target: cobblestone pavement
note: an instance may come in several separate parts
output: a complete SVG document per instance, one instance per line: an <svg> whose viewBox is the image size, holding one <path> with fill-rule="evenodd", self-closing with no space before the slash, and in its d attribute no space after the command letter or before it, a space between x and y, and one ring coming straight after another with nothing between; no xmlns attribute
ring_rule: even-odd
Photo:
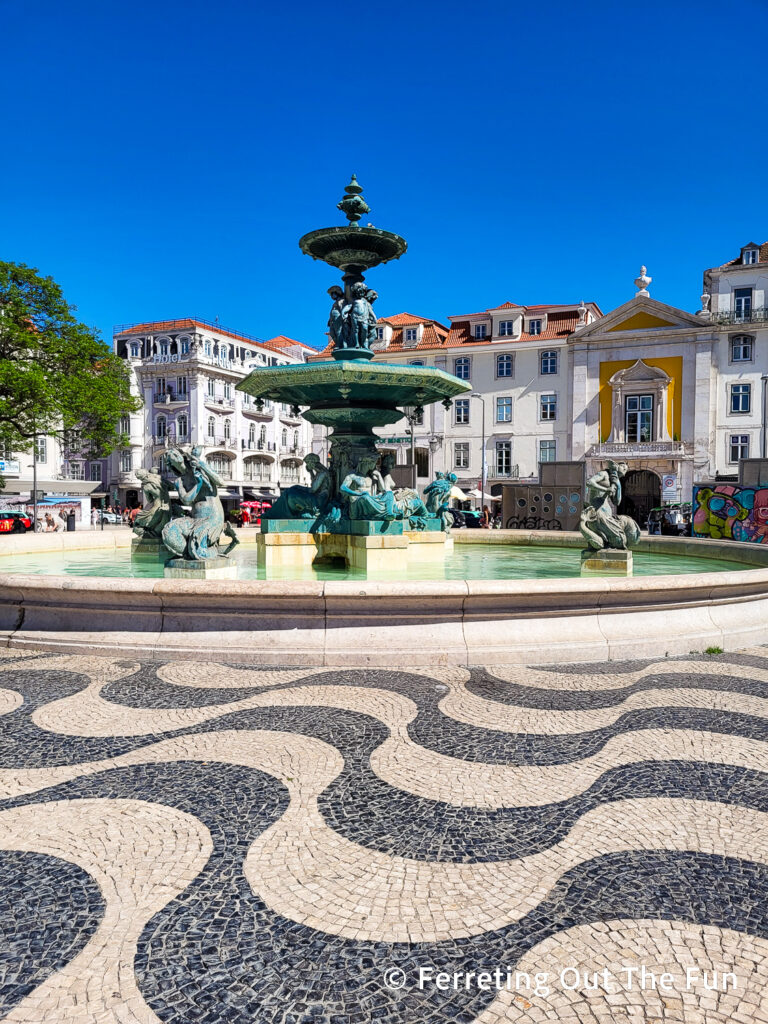
<svg viewBox="0 0 768 1024"><path fill-rule="evenodd" d="M768 648L718 656L558 669L437 669L433 671L265 670L188 662L151 665L106 658L0 651L0 1020L41 1024L479 1024L556 1021L566 1024L768 1023Z"/></svg>

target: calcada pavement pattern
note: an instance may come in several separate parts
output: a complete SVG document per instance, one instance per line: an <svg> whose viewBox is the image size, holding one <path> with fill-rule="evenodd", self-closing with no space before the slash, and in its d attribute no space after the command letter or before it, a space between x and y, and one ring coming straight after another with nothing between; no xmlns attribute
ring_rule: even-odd
<svg viewBox="0 0 768 1024"><path fill-rule="evenodd" d="M190 662L148 665L113 659L3 651L0 667L0 1021L62 1024L424 1024L558 1021L572 1024L768 1021L768 649L735 654L604 666L415 671L263 670Z"/></svg>

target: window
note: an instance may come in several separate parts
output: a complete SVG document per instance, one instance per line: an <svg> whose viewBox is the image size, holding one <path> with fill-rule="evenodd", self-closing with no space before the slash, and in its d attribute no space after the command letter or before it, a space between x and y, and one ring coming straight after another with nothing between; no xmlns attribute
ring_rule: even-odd
<svg viewBox="0 0 768 1024"><path fill-rule="evenodd" d="M140 355L140 344L137 342L132 342L130 346L130 353L132 358L138 358Z"/></svg>
<svg viewBox="0 0 768 1024"><path fill-rule="evenodd" d="M746 319L751 315L752 293L752 288L740 288L734 290L734 311L737 319Z"/></svg>
<svg viewBox="0 0 768 1024"><path fill-rule="evenodd" d="M751 384L734 384L731 388L731 398L730 409L731 413L749 413L751 406Z"/></svg>
<svg viewBox="0 0 768 1024"><path fill-rule="evenodd" d="M208 437L214 437L215 433L215 420L212 416L208 418L207 425L207 433Z"/></svg>
<svg viewBox="0 0 768 1024"><path fill-rule="evenodd" d="M224 432L224 437L225 441L229 441L231 438L231 420L228 418L224 420L224 424L223 428Z"/></svg>
<svg viewBox="0 0 768 1024"><path fill-rule="evenodd" d="M207 396L212 399L215 395L215 382L213 378L207 378Z"/></svg>
<svg viewBox="0 0 768 1024"><path fill-rule="evenodd" d="M178 417L177 422L177 434L179 438L186 437L188 434L188 421L187 416L183 414Z"/></svg>
<svg viewBox="0 0 768 1024"><path fill-rule="evenodd" d="M513 375L513 356L508 353L503 354L498 354L496 361L496 378L502 378L506 377L511 378Z"/></svg>
<svg viewBox="0 0 768 1024"><path fill-rule="evenodd" d="M539 443L539 462L552 462L556 460L556 440L541 440Z"/></svg>
<svg viewBox="0 0 768 1024"><path fill-rule="evenodd" d="M293 461L288 461L281 464L281 479L290 482L296 482L299 478L299 464Z"/></svg>
<svg viewBox="0 0 768 1024"><path fill-rule="evenodd" d="M127 414L120 417L118 425L118 433L129 435L130 433L130 418Z"/></svg>
<svg viewBox="0 0 768 1024"><path fill-rule="evenodd" d="M294 430L293 437L293 448L298 450L299 446L299 432Z"/></svg>
<svg viewBox="0 0 768 1024"><path fill-rule="evenodd" d="M474 339L482 339L486 338L487 334L487 324L474 324Z"/></svg>
<svg viewBox="0 0 768 1024"><path fill-rule="evenodd" d="M181 376L177 378L177 393L180 395L187 395L187 376Z"/></svg>
<svg viewBox="0 0 768 1024"><path fill-rule="evenodd" d="M43 437L38 437L35 442L36 456L37 461L43 463L47 462L47 438Z"/></svg>
<svg viewBox="0 0 768 1024"><path fill-rule="evenodd" d="M470 380L470 361L469 357L461 357L454 360L454 375L461 380Z"/></svg>
<svg viewBox="0 0 768 1024"><path fill-rule="evenodd" d="M218 475L223 479L232 479L231 463L230 460L223 456L219 455L212 455L209 460L209 464L214 471Z"/></svg>
<svg viewBox="0 0 768 1024"><path fill-rule="evenodd" d="M734 463L749 457L749 435L742 434L730 435L730 445L729 462Z"/></svg>
<svg viewBox="0 0 768 1024"><path fill-rule="evenodd" d="M512 336L514 333L514 320L507 320L499 322L499 336Z"/></svg>
<svg viewBox="0 0 768 1024"><path fill-rule="evenodd" d="M556 406L557 402L555 394L542 394L540 398L540 408L541 412L540 416L541 420L550 421L556 419Z"/></svg>
<svg viewBox="0 0 768 1024"><path fill-rule="evenodd" d="M190 344L189 339L183 338L180 343L181 347L181 355L189 354L190 348Z"/></svg>
<svg viewBox="0 0 768 1024"><path fill-rule="evenodd" d="M384 327L376 327L376 340L380 341L384 340Z"/></svg>
<svg viewBox="0 0 768 1024"><path fill-rule="evenodd" d="M100 482L102 478L102 469L100 463L91 463L89 469L91 482Z"/></svg>
<svg viewBox="0 0 768 1024"><path fill-rule="evenodd" d="M454 467L468 470L470 466L469 442L456 442L454 445Z"/></svg>
<svg viewBox="0 0 768 1024"><path fill-rule="evenodd" d="M85 480L84 464L83 462L68 462L68 478L72 480Z"/></svg>
<svg viewBox="0 0 768 1024"><path fill-rule="evenodd" d="M418 339L418 328L405 328L405 342L416 342Z"/></svg>
<svg viewBox="0 0 768 1024"><path fill-rule="evenodd" d="M281 435L281 444L283 448L288 448L288 434L286 429L283 429Z"/></svg>
<svg viewBox="0 0 768 1024"><path fill-rule="evenodd" d="M742 260L743 264L747 265L756 264L758 261L758 250L753 248L749 249L745 249L743 253Z"/></svg>
<svg viewBox="0 0 768 1024"><path fill-rule="evenodd" d="M511 442L507 441L496 442L496 476L507 477L511 476Z"/></svg>
<svg viewBox="0 0 768 1024"><path fill-rule="evenodd" d="M512 421L512 398L509 396L501 396L496 398L496 421L499 423L507 423Z"/></svg>
<svg viewBox="0 0 768 1024"><path fill-rule="evenodd" d="M231 383L227 382L224 385L224 398L230 402L232 398L232 390Z"/></svg>
<svg viewBox="0 0 768 1024"><path fill-rule="evenodd" d="M753 357L753 337L744 335L736 335L731 340L731 362L744 361L751 361Z"/></svg>
<svg viewBox="0 0 768 1024"><path fill-rule="evenodd" d="M204 341L204 354L210 357L212 354L212 347L210 341Z"/></svg>
<svg viewBox="0 0 768 1024"><path fill-rule="evenodd" d="M123 473L130 473L132 470L132 452L129 450L120 452L120 471Z"/></svg>
<svg viewBox="0 0 768 1024"><path fill-rule="evenodd" d="M156 429L155 433L158 438L165 438L167 435L167 421L165 416L161 415L157 417L156 424Z"/></svg>
<svg viewBox="0 0 768 1024"><path fill-rule="evenodd" d="M455 424L469 424L470 406L469 399L459 399L454 402L455 416Z"/></svg>
<svg viewBox="0 0 768 1024"><path fill-rule="evenodd" d="M262 444L266 443L267 434L265 425L261 425L259 435L259 439Z"/></svg>
<svg viewBox="0 0 768 1024"><path fill-rule="evenodd" d="M166 392L166 381L165 377L158 377L155 384L156 390L156 394L159 396L164 396Z"/></svg>
<svg viewBox="0 0 768 1024"><path fill-rule="evenodd" d="M423 360L412 360L411 362L410 360L408 365L415 366L424 366L424 364Z"/></svg>
<svg viewBox="0 0 768 1024"><path fill-rule="evenodd" d="M529 323L529 334L537 336L541 334L542 326L542 319L532 319Z"/></svg>
<svg viewBox="0 0 768 1024"><path fill-rule="evenodd" d="M256 427L254 423L249 426L249 433L248 438L249 446L253 446L256 441Z"/></svg>
<svg viewBox="0 0 768 1024"><path fill-rule="evenodd" d="M557 366L558 360L558 351L550 350L540 352L540 371L541 375L554 374L558 372Z"/></svg>
<svg viewBox="0 0 768 1024"><path fill-rule="evenodd" d="M165 356L169 355L169 346L167 340L162 340L158 346L160 355Z"/></svg>
<svg viewBox="0 0 768 1024"><path fill-rule="evenodd" d="M653 395L635 395L626 397L625 416L625 440L629 443L647 443L653 441Z"/></svg>

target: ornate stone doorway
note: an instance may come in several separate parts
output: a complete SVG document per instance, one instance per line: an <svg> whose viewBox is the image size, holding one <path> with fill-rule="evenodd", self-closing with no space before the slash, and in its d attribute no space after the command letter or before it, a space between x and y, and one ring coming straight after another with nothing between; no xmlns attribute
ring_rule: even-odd
<svg viewBox="0 0 768 1024"><path fill-rule="evenodd" d="M648 514L652 508L657 507L661 504L661 481L657 474L649 470L636 470L627 472L623 482L623 490L622 501L619 507L619 512L630 516L637 521L641 528L645 529Z"/></svg>

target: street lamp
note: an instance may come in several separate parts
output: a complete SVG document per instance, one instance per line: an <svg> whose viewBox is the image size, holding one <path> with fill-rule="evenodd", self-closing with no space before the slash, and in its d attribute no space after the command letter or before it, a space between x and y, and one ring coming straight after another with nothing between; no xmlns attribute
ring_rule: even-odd
<svg viewBox="0 0 768 1024"><path fill-rule="evenodd" d="M483 396L478 392L471 392L470 397L475 398L480 400L482 404L482 430L481 453L481 477L480 500L480 509L482 510L485 497L487 482L487 471L485 441L485 401Z"/></svg>
<svg viewBox="0 0 768 1024"><path fill-rule="evenodd" d="M420 405L416 406L408 405L401 408L409 425L411 453L410 460L413 473L413 486L416 487L416 481L417 477L415 463L415 427L416 423L423 415L423 407Z"/></svg>

